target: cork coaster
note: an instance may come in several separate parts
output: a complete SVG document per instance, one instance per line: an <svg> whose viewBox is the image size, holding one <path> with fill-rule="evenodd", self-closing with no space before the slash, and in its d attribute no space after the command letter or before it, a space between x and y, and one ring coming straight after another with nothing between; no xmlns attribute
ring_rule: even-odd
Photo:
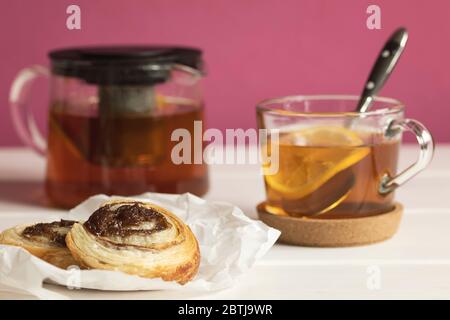
<svg viewBox="0 0 450 320"><path fill-rule="evenodd" d="M354 246L375 243L391 238L396 232L400 223L403 211L403 207L400 203L396 203L393 210L385 213L369 217L338 219L297 218L286 216L281 216L268 213L264 210L264 203L260 203L257 208L259 217L264 223L281 231L279 242L295 245L317 247L337 247Z"/></svg>

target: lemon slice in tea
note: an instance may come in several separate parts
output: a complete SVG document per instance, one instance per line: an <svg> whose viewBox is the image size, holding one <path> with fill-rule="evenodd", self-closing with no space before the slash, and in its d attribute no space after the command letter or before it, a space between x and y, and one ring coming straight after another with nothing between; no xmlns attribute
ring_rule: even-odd
<svg viewBox="0 0 450 320"><path fill-rule="evenodd" d="M288 199L298 199L307 196L316 190L338 173L357 163L365 157L370 151L369 147L363 145L363 140L359 137L357 133L346 128L340 127L329 127L322 126L298 130L294 132L284 133L280 135L279 143L270 147L279 147L279 171L275 174L268 174L264 176L268 187L279 193L281 197ZM263 172L269 168L263 166Z"/></svg>

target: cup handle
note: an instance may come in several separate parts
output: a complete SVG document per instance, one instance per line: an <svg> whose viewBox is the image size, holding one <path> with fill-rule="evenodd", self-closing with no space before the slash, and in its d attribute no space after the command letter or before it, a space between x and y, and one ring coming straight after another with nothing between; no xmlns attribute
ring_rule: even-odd
<svg viewBox="0 0 450 320"><path fill-rule="evenodd" d="M402 120L394 120L389 123L385 134L388 138L394 136L403 131L410 131L416 136L420 149L418 160L413 164L400 173L391 178L387 173L382 177L379 189L380 194L386 194L391 192L405 183L427 167L432 159L434 151L434 144L432 136L428 129L424 125L417 121L412 119L406 119Z"/></svg>
<svg viewBox="0 0 450 320"><path fill-rule="evenodd" d="M10 110L14 126L21 140L39 154L44 155L46 154L47 146L46 140L38 128L34 118L28 107L29 90L32 84L37 78L42 77L48 78L51 75L49 69L43 66L36 65L21 70L13 81L10 89L9 98Z"/></svg>

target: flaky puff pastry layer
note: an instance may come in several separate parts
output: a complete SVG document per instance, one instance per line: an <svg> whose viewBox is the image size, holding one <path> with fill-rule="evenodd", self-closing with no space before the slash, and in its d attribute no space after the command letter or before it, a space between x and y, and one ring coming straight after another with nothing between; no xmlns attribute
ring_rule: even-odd
<svg viewBox="0 0 450 320"><path fill-rule="evenodd" d="M102 236L96 235L89 231L85 224L76 223L67 235L66 243L73 256L83 268L98 269L121 271L130 274L148 278L161 278L166 281L175 281L183 285L192 279L197 273L200 260L200 253L198 243L190 228L171 212L153 204L129 201L110 201L102 206L113 206L117 208L126 205L139 205L156 211L164 217L168 224L168 228L143 235L117 236L119 235ZM152 225L144 222L141 226L133 226L136 228L151 229Z"/></svg>
<svg viewBox="0 0 450 320"><path fill-rule="evenodd" d="M43 237L37 241L23 237L22 233L24 229L33 225L19 225L3 231L0 235L0 244L22 247L33 255L51 264L63 269L67 269L69 266L78 265L77 261L72 256L67 247L56 245Z"/></svg>

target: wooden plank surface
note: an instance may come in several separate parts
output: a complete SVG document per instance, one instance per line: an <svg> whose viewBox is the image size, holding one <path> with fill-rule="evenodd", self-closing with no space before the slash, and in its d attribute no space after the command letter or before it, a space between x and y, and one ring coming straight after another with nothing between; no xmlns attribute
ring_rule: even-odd
<svg viewBox="0 0 450 320"><path fill-rule="evenodd" d="M430 168L421 174L397 192L397 200L405 205L405 213L399 233L389 241L364 247L327 249L323 248L307 248L277 245L247 274L232 288L223 291L210 293L157 291L153 292L104 292L88 290L72 290L46 284L46 288L75 299L83 298L105 299L258 299L373 298L450 298L450 145L439 145L436 150L435 158ZM44 176L45 162L28 150L16 148L12 149L0 149L0 230L16 224L61 217L66 211L48 208L41 205L44 196L42 186ZM255 165L213 165L211 169L211 189L206 199L227 201L239 206L251 217L256 217L255 205L265 197L259 166ZM418 153L415 146L403 146L400 168L413 162ZM0 298L31 298L23 295L0 292Z"/></svg>

